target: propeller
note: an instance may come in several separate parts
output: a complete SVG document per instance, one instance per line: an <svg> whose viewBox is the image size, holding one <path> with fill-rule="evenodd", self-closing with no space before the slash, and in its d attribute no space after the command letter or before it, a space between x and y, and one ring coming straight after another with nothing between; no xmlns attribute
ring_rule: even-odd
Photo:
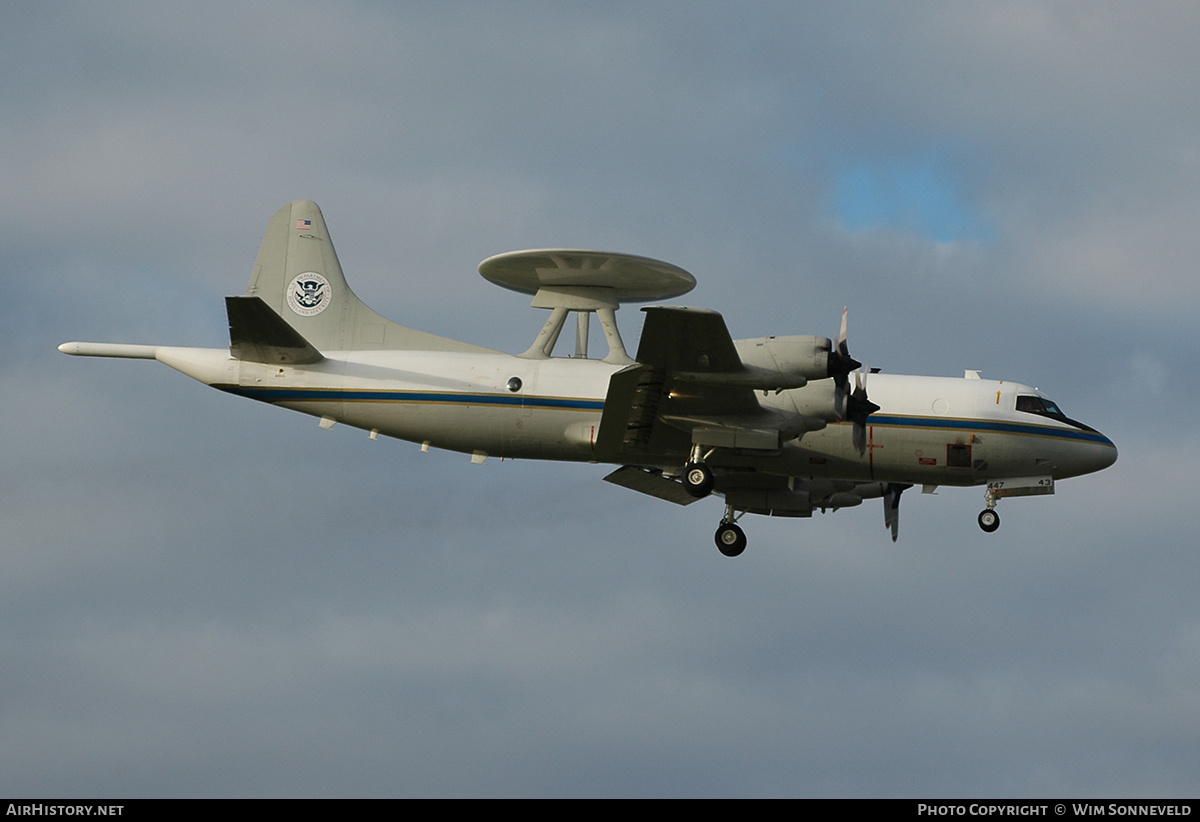
<svg viewBox="0 0 1200 822"><path fill-rule="evenodd" d="M827 366L829 375L835 380L835 415L840 419L846 419L846 401L850 391L848 378L850 373L863 365L848 354L847 331L848 308L844 308L839 333L834 347L830 352Z"/></svg>
<svg viewBox="0 0 1200 822"><path fill-rule="evenodd" d="M881 408L869 400L866 389L866 375L870 372L861 363L849 355L847 340L848 308L844 308L840 328L835 347L831 350L828 359L828 371L835 383L835 415L841 420L850 420L853 424L853 443L860 456L866 451L866 423L869 415ZM849 376L853 370L855 377L855 387L851 392Z"/></svg>
<svg viewBox="0 0 1200 822"><path fill-rule="evenodd" d="M865 368L855 372L855 389L846 400L846 417L853 423L853 443L860 456L864 454L866 449L866 426L868 416L876 411L880 410L880 406L872 402L868 398L866 388L867 377L869 370Z"/></svg>
<svg viewBox="0 0 1200 822"><path fill-rule="evenodd" d="M885 527L890 528L893 542L897 541L898 533L899 509L900 497L903 491L913 486L909 484L886 483L883 494Z"/></svg>

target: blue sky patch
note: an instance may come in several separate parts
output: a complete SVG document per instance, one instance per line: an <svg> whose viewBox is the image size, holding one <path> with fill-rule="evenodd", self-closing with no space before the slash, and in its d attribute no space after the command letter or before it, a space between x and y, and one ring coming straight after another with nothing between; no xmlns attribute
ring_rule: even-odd
<svg viewBox="0 0 1200 822"><path fill-rule="evenodd" d="M989 239L990 233L979 218L963 203L951 178L944 170L943 164L931 159L918 161L843 163L838 170L835 185L835 206L839 220L850 231L872 228L898 229L912 232L931 240L942 242Z"/></svg>

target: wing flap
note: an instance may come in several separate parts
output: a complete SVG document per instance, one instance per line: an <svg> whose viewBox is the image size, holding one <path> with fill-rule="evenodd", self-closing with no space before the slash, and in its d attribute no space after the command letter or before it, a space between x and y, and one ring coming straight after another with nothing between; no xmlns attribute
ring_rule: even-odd
<svg viewBox="0 0 1200 822"><path fill-rule="evenodd" d="M639 365L633 365L614 374L611 378L596 443L596 459L610 462L633 461L640 456L654 462L654 456L687 450L690 444L686 432L662 423L659 410L667 396L665 388L667 377L665 370Z"/></svg>
<svg viewBox="0 0 1200 822"><path fill-rule="evenodd" d="M688 505L698 500L690 495L681 484L665 477L660 473L653 473L637 467L628 465L620 468L603 478L607 482L681 505Z"/></svg>

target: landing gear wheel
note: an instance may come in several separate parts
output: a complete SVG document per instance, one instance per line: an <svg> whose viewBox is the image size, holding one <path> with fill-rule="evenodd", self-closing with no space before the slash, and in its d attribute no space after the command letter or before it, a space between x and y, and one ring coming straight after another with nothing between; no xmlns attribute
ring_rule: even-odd
<svg viewBox="0 0 1200 822"><path fill-rule="evenodd" d="M991 509L987 509L978 514L978 523L980 528L987 533L991 533L997 530L1000 525L1000 519L997 513Z"/></svg>
<svg viewBox="0 0 1200 822"><path fill-rule="evenodd" d="M722 555L729 557L735 557L739 555L746 549L747 539L743 531L735 522L722 522L715 533L715 542Z"/></svg>
<svg viewBox="0 0 1200 822"><path fill-rule="evenodd" d="M703 463L690 462L684 467L683 476L683 484L688 494L696 498L704 498L712 492L715 482L715 478L711 470Z"/></svg>

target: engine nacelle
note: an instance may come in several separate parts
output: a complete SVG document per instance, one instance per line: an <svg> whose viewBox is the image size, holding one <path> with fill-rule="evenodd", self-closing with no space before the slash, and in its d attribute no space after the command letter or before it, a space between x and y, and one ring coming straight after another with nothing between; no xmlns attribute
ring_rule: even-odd
<svg viewBox="0 0 1200 822"><path fill-rule="evenodd" d="M743 363L750 366L801 376L809 380L818 380L829 376L828 368L829 354L832 348L831 340L825 337L813 336L778 336L734 341L737 352Z"/></svg>
<svg viewBox="0 0 1200 822"><path fill-rule="evenodd" d="M788 392L785 397L792 403L792 409L804 418L807 430L818 430L825 427L825 423L837 420L836 407L836 387L833 379L826 378L816 380L799 389Z"/></svg>
<svg viewBox="0 0 1200 822"><path fill-rule="evenodd" d="M836 358L831 340L827 337L794 335L737 340L734 344L743 363L755 369L768 370L805 379L807 384L787 391L784 408L799 415L804 431L821 430L829 422L838 421L836 387L829 370ZM790 400L791 408L786 407Z"/></svg>

